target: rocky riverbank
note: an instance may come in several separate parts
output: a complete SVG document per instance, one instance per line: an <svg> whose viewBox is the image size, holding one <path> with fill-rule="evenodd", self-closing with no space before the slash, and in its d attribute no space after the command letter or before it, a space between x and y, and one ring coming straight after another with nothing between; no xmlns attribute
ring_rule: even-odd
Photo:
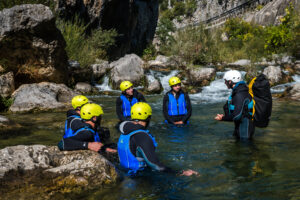
<svg viewBox="0 0 300 200"><path fill-rule="evenodd" d="M0 150L0 183L1 187L0 191L1 195L1 199L38 199L61 198L61 195L75 195L85 190L98 189L106 185L116 183L119 176L114 166L100 154L92 151L61 151L56 147L52 146L36 145L28 146L20 145L18 146L11 146Z"/></svg>

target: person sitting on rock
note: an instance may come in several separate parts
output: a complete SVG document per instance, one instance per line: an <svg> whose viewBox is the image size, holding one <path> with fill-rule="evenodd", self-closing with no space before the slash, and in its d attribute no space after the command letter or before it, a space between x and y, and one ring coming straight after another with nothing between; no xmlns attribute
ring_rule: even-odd
<svg viewBox="0 0 300 200"><path fill-rule="evenodd" d="M130 112L131 108L135 103L140 102L146 102L146 101L143 95L133 88L133 84L129 81L124 81L120 84L120 88L122 92L120 96L120 97L117 98L116 103L116 112L120 122L126 121L131 119L131 115Z"/></svg>
<svg viewBox="0 0 300 200"><path fill-rule="evenodd" d="M65 124L65 129L64 138L66 138L73 135L74 134L74 130L72 126L73 123L74 125L74 122L79 121L81 120L80 115L80 113L81 107L89 102L88 98L82 95L78 95L74 97L73 97L71 102L72 106L75 109L71 109L67 111L67 118Z"/></svg>
<svg viewBox="0 0 300 200"><path fill-rule="evenodd" d="M93 103L88 103L81 108L80 114L81 120L74 123L74 134L63 138L58 144L59 150L83 150L88 149L93 151L97 151L104 150L107 152L115 153L116 150L108 147L108 145L105 145L101 142L99 134L96 130L100 126L101 120L101 116L103 115L103 111L100 105Z"/></svg>
<svg viewBox="0 0 300 200"><path fill-rule="evenodd" d="M121 135L118 142L118 153L121 166L127 170L129 175L136 175L137 172L149 167L155 170L165 172L175 172L175 171L167 167L160 162L155 152L157 144L154 137L150 134L147 128L150 122L152 110L149 104L143 102L139 102L132 106L131 111L131 115L132 121L125 121L120 124ZM181 175L189 176L198 173L192 170L183 171Z"/></svg>
<svg viewBox="0 0 300 200"><path fill-rule="evenodd" d="M189 95L182 90L181 87L181 80L177 77L171 77L169 80L169 84L171 88L171 90L166 93L163 99L163 113L166 120L165 122L168 123L176 125L182 125L187 124L189 119L191 116L192 112L192 108L190 100Z"/></svg>

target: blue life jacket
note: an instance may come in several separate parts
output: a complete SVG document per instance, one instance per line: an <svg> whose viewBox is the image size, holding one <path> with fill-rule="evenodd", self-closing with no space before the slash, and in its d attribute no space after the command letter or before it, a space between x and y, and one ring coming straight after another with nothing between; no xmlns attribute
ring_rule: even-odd
<svg viewBox="0 0 300 200"><path fill-rule="evenodd" d="M181 93L178 99L171 93L168 94L169 98L168 111L168 115L172 116L177 115L185 115L187 112L185 97L183 93Z"/></svg>
<svg viewBox="0 0 300 200"><path fill-rule="evenodd" d="M228 110L229 114L230 114L234 111L235 107L232 103L232 94L231 94L228 99ZM252 99L250 102L248 100L246 104L247 104L248 108L249 111L253 109L253 103ZM237 83L233 89L234 90L237 86L241 84L245 84L245 82L243 81L241 81ZM249 113L252 117L252 112L250 112Z"/></svg>
<svg viewBox="0 0 300 200"><path fill-rule="evenodd" d="M92 132L94 136L94 142L100 142L100 138L98 132L97 132L92 129L88 127L85 127L81 128L77 130L71 135L66 135L65 133L64 138L68 138L76 135L80 132L84 130L87 130Z"/></svg>
<svg viewBox="0 0 300 200"><path fill-rule="evenodd" d="M134 97L131 102L127 99L125 95L121 94L120 99L121 97L122 102L122 106L123 116L126 117L131 116L131 108L134 104L138 102L138 100Z"/></svg>
<svg viewBox="0 0 300 200"><path fill-rule="evenodd" d="M139 157L136 157L131 153L130 148L130 137L139 132L143 132L150 136L152 140L155 147L157 147L157 144L154 137L150 134L148 130L138 129L140 130L136 130L127 135L121 134L121 135L118 142L118 153L121 166L129 170L128 173L129 174L133 175L134 174L139 170L143 170L147 165L143 158Z"/></svg>
<svg viewBox="0 0 300 200"><path fill-rule="evenodd" d="M73 115L69 116L65 122L65 133L63 137L66 138L73 136L74 132L75 131L71 129L71 125L74 119L75 120L80 119L80 116L76 115ZM70 118L72 117L74 118L70 121L69 126L68 128L68 119Z"/></svg>

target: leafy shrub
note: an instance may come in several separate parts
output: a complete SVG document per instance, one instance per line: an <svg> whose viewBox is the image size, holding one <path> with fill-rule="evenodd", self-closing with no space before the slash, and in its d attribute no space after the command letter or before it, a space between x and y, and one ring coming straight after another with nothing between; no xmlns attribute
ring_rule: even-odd
<svg viewBox="0 0 300 200"><path fill-rule="evenodd" d="M1 96L0 97L0 111L3 112L1 111L6 111L12 104L13 103L13 99L11 98L5 98Z"/></svg>
<svg viewBox="0 0 300 200"><path fill-rule="evenodd" d="M78 17L75 17L73 22L69 21L64 21L60 19L57 20L57 26L61 31L63 35L66 42L66 51L68 55L69 59L78 61L82 67L86 67L94 63L98 59L107 59L108 55L107 56L107 52L115 43L115 39L117 36L117 32L114 30L94 30L90 36L86 36L85 33L86 27L89 25L84 25L84 23L80 21Z"/></svg>
<svg viewBox="0 0 300 200"><path fill-rule="evenodd" d="M173 38L172 34L175 30L175 29L174 25L172 21L166 18L161 18L158 23L158 25L157 29L156 34L161 43L161 47L166 46L164 45L170 44L173 40L174 42L174 36Z"/></svg>

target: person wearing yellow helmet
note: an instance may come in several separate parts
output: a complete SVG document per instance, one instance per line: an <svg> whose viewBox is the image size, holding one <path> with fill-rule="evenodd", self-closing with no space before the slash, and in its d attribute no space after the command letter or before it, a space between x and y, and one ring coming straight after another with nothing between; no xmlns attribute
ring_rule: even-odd
<svg viewBox="0 0 300 200"><path fill-rule="evenodd" d="M121 123L122 122L128 120L130 120L130 112L131 108L135 103L140 102L146 102L146 101L143 95L133 88L133 84L129 81L124 81L120 83L120 88L122 92L120 96L120 97L117 98L116 103L116 112L118 117Z"/></svg>
<svg viewBox="0 0 300 200"><path fill-rule="evenodd" d="M169 84L171 88L171 90L166 93L163 100L163 113L165 118L165 122L168 123L176 125L176 126L181 125L187 124L189 119L191 116L192 112L192 108L190 100L188 93L184 92L181 87L181 80L177 77L171 77L169 80Z"/></svg>
<svg viewBox="0 0 300 200"><path fill-rule="evenodd" d="M169 172L175 172L175 171L167 167L160 162L155 152L157 145L155 138L151 135L147 129L151 119L152 114L152 110L149 104L142 102L138 102L132 106L131 111L131 115L132 121L125 121L120 124L120 128L121 134L118 143L118 152L120 163L123 168L127 170L129 175L136 175L137 171L142 171L144 168L149 167L153 169L158 171ZM197 172L190 170L182 171L182 175L189 176L193 174L197 174Z"/></svg>
<svg viewBox="0 0 300 200"><path fill-rule="evenodd" d="M67 118L65 122L65 133L64 137L68 137L68 136L73 134L74 133L74 129L72 126L79 121L80 121L80 113L81 107L89 102L88 98L82 95L78 95L73 97L71 102L73 109L68 110L67 113Z"/></svg>
<svg viewBox="0 0 300 200"><path fill-rule="evenodd" d="M74 126L75 130L72 135L64 135L64 138L59 142L58 147L62 150L81 150L88 149L94 151L98 151L104 148L108 152L116 153L116 150L109 148L105 148L108 146L104 146L101 140L100 135L97 131L97 128L100 127L101 119L102 114L103 116L103 111L101 106L97 104L93 103L88 103L81 108L80 115L81 118L80 123L76 123Z"/></svg>

